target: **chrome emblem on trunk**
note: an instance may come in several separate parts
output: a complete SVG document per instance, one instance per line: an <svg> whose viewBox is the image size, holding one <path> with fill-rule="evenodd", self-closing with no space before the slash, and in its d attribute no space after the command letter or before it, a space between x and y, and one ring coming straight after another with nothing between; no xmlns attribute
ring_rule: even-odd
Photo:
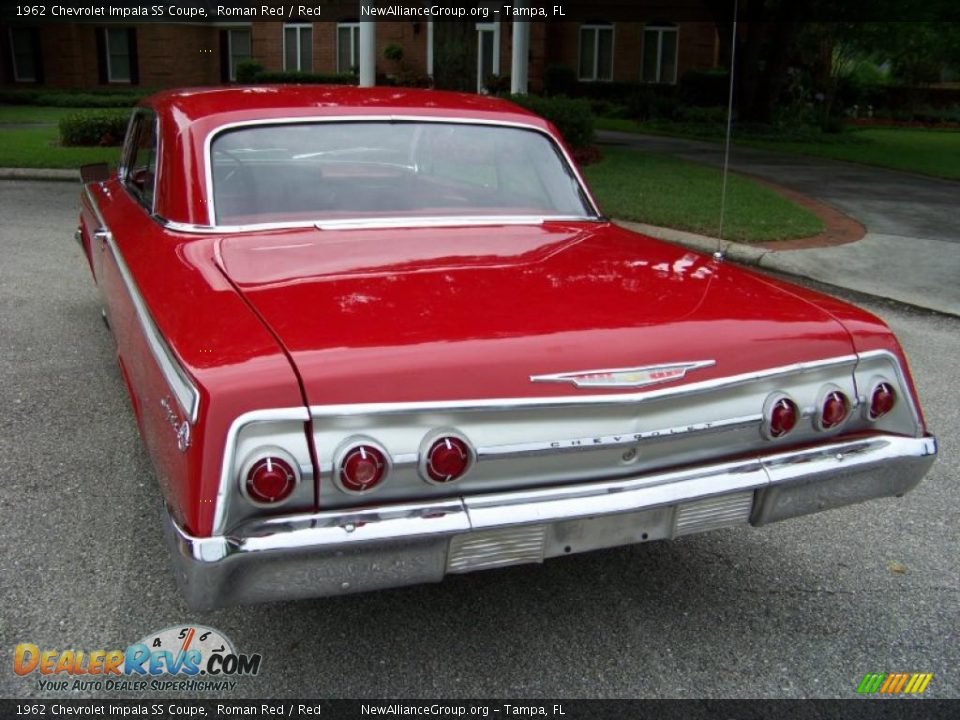
<svg viewBox="0 0 960 720"><path fill-rule="evenodd" d="M716 365L714 360L681 362L629 368L605 369L531 376L531 382L568 382L579 388L635 388L682 379L688 371Z"/></svg>

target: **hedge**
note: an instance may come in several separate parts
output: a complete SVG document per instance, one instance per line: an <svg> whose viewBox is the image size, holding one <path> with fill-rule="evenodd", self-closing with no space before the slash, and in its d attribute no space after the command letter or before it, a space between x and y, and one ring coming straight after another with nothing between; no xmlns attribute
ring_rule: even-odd
<svg viewBox="0 0 960 720"><path fill-rule="evenodd" d="M63 91L37 90L6 90L0 91L0 104L49 106L58 107L113 108L132 107L142 98L152 93L150 90L101 91L91 90L67 90Z"/></svg>
<svg viewBox="0 0 960 720"><path fill-rule="evenodd" d="M510 95L508 99L548 120L556 126L568 145L575 149L587 148L593 143L594 137L593 117L589 102L581 99L573 99L562 96L554 97L542 97L530 95Z"/></svg>
<svg viewBox="0 0 960 720"><path fill-rule="evenodd" d="M60 143L65 146L114 146L122 144L125 135L130 113L125 111L102 111L96 112L73 113L62 118L59 123Z"/></svg>
<svg viewBox="0 0 960 720"><path fill-rule="evenodd" d="M335 74L312 73L288 71L264 71L256 74L254 82L265 84L319 84L354 85L358 84L358 76L349 73Z"/></svg>
<svg viewBox="0 0 960 720"><path fill-rule="evenodd" d="M238 63L236 72L237 82L245 84L317 84L354 85L358 83L358 77L351 73L313 73L294 71L267 71L257 60L247 60Z"/></svg>

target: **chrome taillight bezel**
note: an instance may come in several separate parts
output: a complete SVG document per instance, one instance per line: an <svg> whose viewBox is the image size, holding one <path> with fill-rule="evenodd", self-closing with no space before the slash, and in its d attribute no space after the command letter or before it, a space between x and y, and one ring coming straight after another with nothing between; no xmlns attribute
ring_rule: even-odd
<svg viewBox="0 0 960 720"><path fill-rule="evenodd" d="M802 418L802 410L799 404L790 394L782 391L777 391L769 395L764 402L761 424L761 434L766 440L778 441L790 436L797 428ZM796 419L792 427L787 431L779 435L774 435L771 429L773 412L775 407L782 401L789 402L795 409Z"/></svg>
<svg viewBox="0 0 960 720"><path fill-rule="evenodd" d="M354 435L342 442L335 452L332 470L332 478L335 485L340 491L346 494L356 496L367 495L377 491L388 481L393 470L393 458L387 449L379 442L368 436L362 435ZM384 467L381 479L370 487L359 490L346 486L342 480L343 465L348 456L355 450L362 447L367 447L376 451L383 459Z"/></svg>
<svg viewBox="0 0 960 720"><path fill-rule="evenodd" d="M896 409L897 405L900 401L897 384L885 377L879 376L870 381L869 389L864 399L862 412L864 419L872 423L890 415ZM891 390L893 399L893 403L888 411L878 415L873 415L873 399L876 392L881 385L887 385Z"/></svg>
<svg viewBox="0 0 960 720"><path fill-rule="evenodd" d="M248 503L259 508L278 508L288 503L295 497L297 489L302 481L302 472L299 464L293 456L285 449L275 446L266 446L258 448L248 456L241 466L237 478L241 494ZM249 474L256 465L269 458L277 458L283 461L292 471L294 480L292 488L285 498L275 501L262 501L252 496L247 486Z"/></svg>
<svg viewBox="0 0 960 720"><path fill-rule="evenodd" d="M460 482L469 475L476 465L477 461L477 455L475 447L466 435L456 429L448 428L439 428L430 432L421 442L418 454L418 471L420 478L430 485L441 487L448 487ZM447 437L458 440L463 444L467 453L467 466L463 473L450 481L438 481L431 477L428 468L431 450L437 442Z"/></svg>
<svg viewBox="0 0 960 720"><path fill-rule="evenodd" d="M847 393L839 386L831 383L824 386L818 394L813 414L813 424L816 430L820 432L827 432L832 433L841 430L850 420L853 415L856 404ZM836 424L828 426L824 424L823 419L824 407L829 397L835 393L839 394L843 399L846 410L844 417Z"/></svg>

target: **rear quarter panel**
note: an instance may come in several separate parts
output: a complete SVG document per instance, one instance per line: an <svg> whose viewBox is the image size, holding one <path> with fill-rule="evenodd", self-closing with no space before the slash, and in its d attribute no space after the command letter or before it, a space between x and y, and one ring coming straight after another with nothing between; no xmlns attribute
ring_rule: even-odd
<svg viewBox="0 0 960 720"><path fill-rule="evenodd" d="M99 209L135 285L132 289L124 282L113 258L98 273L98 285L111 314L111 325L117 344L118 358L144 442L151 457L163 495L174 516L191 534L210 534L228 430L236 417L257 409L303 406L297 378L277 343L214 265L217 237L173 235L148 216L116 180L107 183L108 194L98 187L91 187ZM199 393L199 415L190 429L190 443L184 452L177 448L177 436L168 407L172 409L178 423L187 419L152 351L143 322L133 305L132 292L140 293L152 322ZM93 253L98 252L90 227L85 227L85 242L93 242ZM104 284L102 275L116 274L116 281ZM110 258L111 248L102 252Z"/></svg>

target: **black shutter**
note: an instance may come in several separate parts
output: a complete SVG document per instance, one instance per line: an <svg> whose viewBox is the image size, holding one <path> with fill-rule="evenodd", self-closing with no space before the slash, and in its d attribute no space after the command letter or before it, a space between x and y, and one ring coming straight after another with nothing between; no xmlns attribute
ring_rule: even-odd
<svg viewBox="0 0 960 720"><path fill-rule="evenodd" d="M106 28L96 28L95 32L97 52L98 77L101 84L108 84L108 73L106 39Z"/></svg>
<svg viewBox="0 0 960 720"><path fill-rule="evenodd" d="M34 57L35 75L36 83L41 84L44 82L44 76L43 57L41 43L41 35L39 29L33 27L30 31L31 35L31 41Z"/></svg>
<svg viewBox="0 0 960 720"><path fill-rule="evenodd" d="M221 29L219 33L220 62L221 76L221 83L230 83L230 54L228 30Z"/></svg>
<svg viewBox="0 0 960 720"><path fill-rule="evenodd" d="M135 28L130 28L127 30L128 36L129 62L130 68L130 82L135 85L139 83L139 71L137 45L137 37Z"/></svg>

